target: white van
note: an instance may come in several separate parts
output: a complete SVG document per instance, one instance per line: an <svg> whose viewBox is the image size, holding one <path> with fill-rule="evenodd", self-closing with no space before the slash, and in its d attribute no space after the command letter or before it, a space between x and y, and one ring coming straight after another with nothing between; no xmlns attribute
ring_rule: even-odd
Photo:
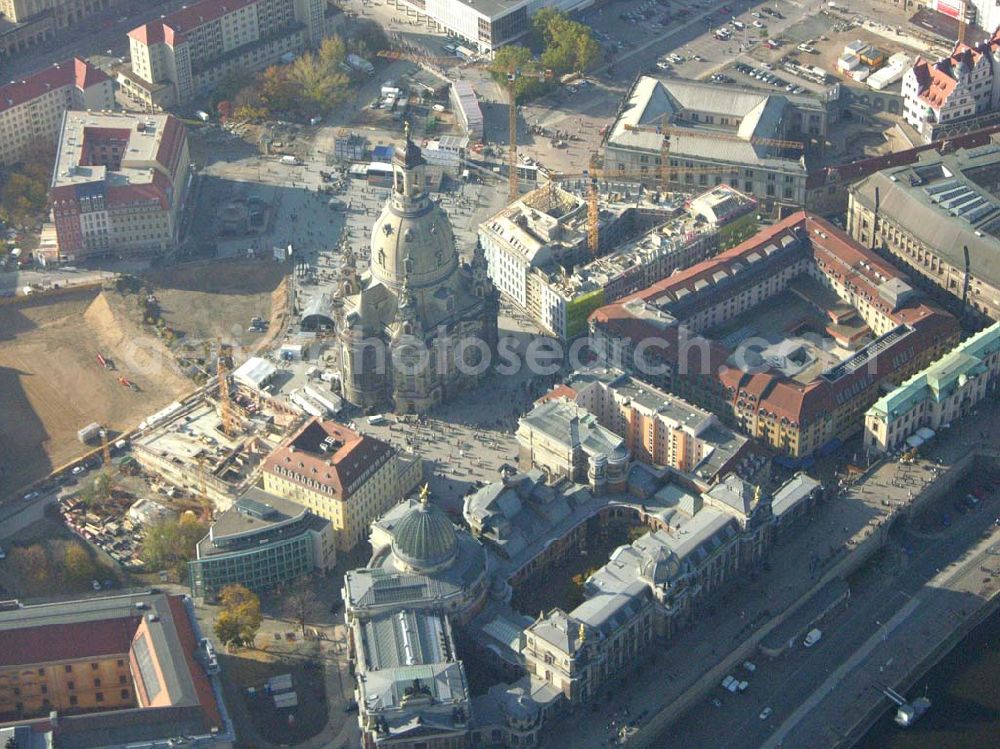
<svg viewBox="0 0 1000 749"><path fill-rule="evenodd" d="M820 641L822 634L821 630L817 629L812 629L806 636L803 641L804 647L808 648L813 646Z"/></svg>

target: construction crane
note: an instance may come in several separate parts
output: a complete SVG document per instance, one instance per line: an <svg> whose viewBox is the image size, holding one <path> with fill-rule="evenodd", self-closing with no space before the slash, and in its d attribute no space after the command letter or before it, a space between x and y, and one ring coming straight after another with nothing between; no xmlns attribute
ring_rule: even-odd
<svg viewBox="0 0 1000 749"><path fill-rule="evenodd" d="M601 167L595 155L591 160L591 168L586 171L570 173L552 173L548 175L549 185L576 179L589 179L587 198L587 228L588 250L596 256L599 248L599 207L598 180L612 180L616 179L641 181L650 179L651 175L648 171L622 170L612 170ZM740 167L735 165L730 166L678 168L686 174L736 174ZM669 180L669 169L661 178L660 188L664 193Z"/></svg>
<svg viewBox="0 0 1000 749"><path fill-rule="evenodd" d="M519 184L517 142L516 82L523 77L533 77L543 81L551 79L553 74L551 70L531 71L522 71L513 69L506 72L506 80L504 87L507 94L509 110L508 126L509 130L508 167L509 198L511 202L519 198ZM408 61L418 64L423 63L450 67L453 66L468 67L497 72L492 65L460 60L454 57L437 57L416 55L396 50L382 50L377 55L387 59Z"/></svg>
<svg viewBox="0 0 1000 749"><path fill-rule="evenodd" d="M624 128L630 132L659 134L663 136L660 155L661 177L661 189L665 190L669 181L670 161L670 134L691 134L693 132L684 128L658 125L639 125L625 124ZM801 142L792 140L752 136L748 138L743 138L735 134L723 132L712 132L710 137L721 140L725 140L786 149L803 150L805 146Z"/></svg>
<svg viewBox="0 0 1000 749"><path fill-rule="evenodd" d="M967 4L963 1L960 6L958 12L958 35L957 40L959 45L964 45L967 28L966 16Z"/></svg>
<svg viewBox="0 0 1000 749"><path fill-rule="evenodd" d="M793 140L752 136L745 138L733 133L710 131L696 131L682 127L637 125L625 124L624 127L627 131L662 134L666 136L673 134L684 134L701 135L717 139L749 143L753 145L763 145L786 149L802 150L806 147L802 142Z"/></svg>
<svg viewBox="0 0 1000 749"><path fill-rule="evenodd" d="M230 355L230 347L220 342L217 360L217 368L219 408L223 431L227 436L232 437L237 433L237 427L230 395L227 374L226 358Z"/></svg>

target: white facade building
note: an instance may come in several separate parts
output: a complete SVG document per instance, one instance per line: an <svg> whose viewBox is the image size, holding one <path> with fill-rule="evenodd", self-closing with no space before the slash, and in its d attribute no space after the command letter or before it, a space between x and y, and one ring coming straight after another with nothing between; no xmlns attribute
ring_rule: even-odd
<svg viewBox="0 0 1000 749"><path fill-rule="evenodd" d="M21 80L0 86L0 167L8 166L18 161L36 141L50 145L57 140L64 113L70 109L102 111L115 109L113 85L111 79L99 69L78 57L67 61L55 64Z"/></svg>
<svg viewBox="0 0 1000 749"><path fill-rule="evenodd" d="M996 32L991 39L973 45L957 44L951 56L933 63L920 57L903 76L904 119L929 142L941 136L950 124L995 112L1000 106L1000 36Z"/></svg>

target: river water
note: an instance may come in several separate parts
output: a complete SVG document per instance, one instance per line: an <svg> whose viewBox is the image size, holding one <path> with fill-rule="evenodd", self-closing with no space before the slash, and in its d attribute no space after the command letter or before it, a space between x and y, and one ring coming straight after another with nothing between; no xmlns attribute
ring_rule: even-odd
<svg viewBox="0 0 1000 749"><path fill-rule="evenodd" d="M854 749L988 749L1000 746L1000 614L995 613L974 630L904 696L912 699L925 692L932 701L932 708L912 727L904 729L894 724L895 707L887 711L864 737L855 745Z"/></svg>

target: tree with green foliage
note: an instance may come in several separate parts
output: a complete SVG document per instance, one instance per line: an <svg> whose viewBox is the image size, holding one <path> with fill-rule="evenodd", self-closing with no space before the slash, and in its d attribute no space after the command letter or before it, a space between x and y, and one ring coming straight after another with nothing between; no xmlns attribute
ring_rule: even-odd
<svg viewBox="0 0 1000 749"><path fill-rule="evenodd" d="M532 17L533 38L541 51L540 60L542 65L556 74L585 71L597 63L601 58L601 47L594 38L590 28L585 25L570 19L566 13L549 8L543 8Z"/></svg>
<svg viewBox="0 0 1000 749"><path fill-rule="evenodd" d="M509 85L512 75L513 79L515 96L519 100L536 96L545 90L545 85L541 75L542 69L532 55L530 50L520 45L508 45L498 50L490 67L492 79L505 87Z"/></svg>
<svg viewBox="0 0 1000 749"><path fill-rule="evenodd" d="M24 229L30 228L46 215L49 182L51 177L51 166L55 158L54 145L41 139L36 139L28 145L21 161L13 168L6 172L6 179L0 183L0 217L10 225Z"/></svg>
<svg viewBox="0 0 1000 749"><path fill-rule="evenodd" d="M330 69L334 69L341 64L346 64L346 59L348 52L347 45L341 37L336 35L324 38L318 51L318 56L321 63Z"/></svg>
<svg viewBox="0 0 1000 749"><path fill-rule="evenodd" d="M97 566L88 552L80 543L73 542L65 545L61 562L66 579L71 582L79 583L93 579L98 570Z"/></svg>
<svg viewBox="0 0 1000 749"><path fill-rule="evenodd" d="M142 560L153 569L173 571L179 579L183 579L188 562L196 557L196 544L206 535L208 529L207 525L188 514L179 519L165 518L148 526L141 552Z"/></svg>
<svg viewBox="0 0 1000 749"><path fill-rule="evenodd" d="M216 618L215 633L221 644L246 647L253 644L262 620L259 597L243 585L235 584L223 588L219 596L221 610Z"/></svg>
<svg viewBox="0 0 1000 749"><path fill-rule="evenodd" d="M350 79L341 71L336 63L325 63L322 57L311 53L306 53L295 60L290 67L288 80L299 89L299 95L296 107L299 113L307 116L327 114L334 109L339 107L347 100L350 90Z"/></svg>

